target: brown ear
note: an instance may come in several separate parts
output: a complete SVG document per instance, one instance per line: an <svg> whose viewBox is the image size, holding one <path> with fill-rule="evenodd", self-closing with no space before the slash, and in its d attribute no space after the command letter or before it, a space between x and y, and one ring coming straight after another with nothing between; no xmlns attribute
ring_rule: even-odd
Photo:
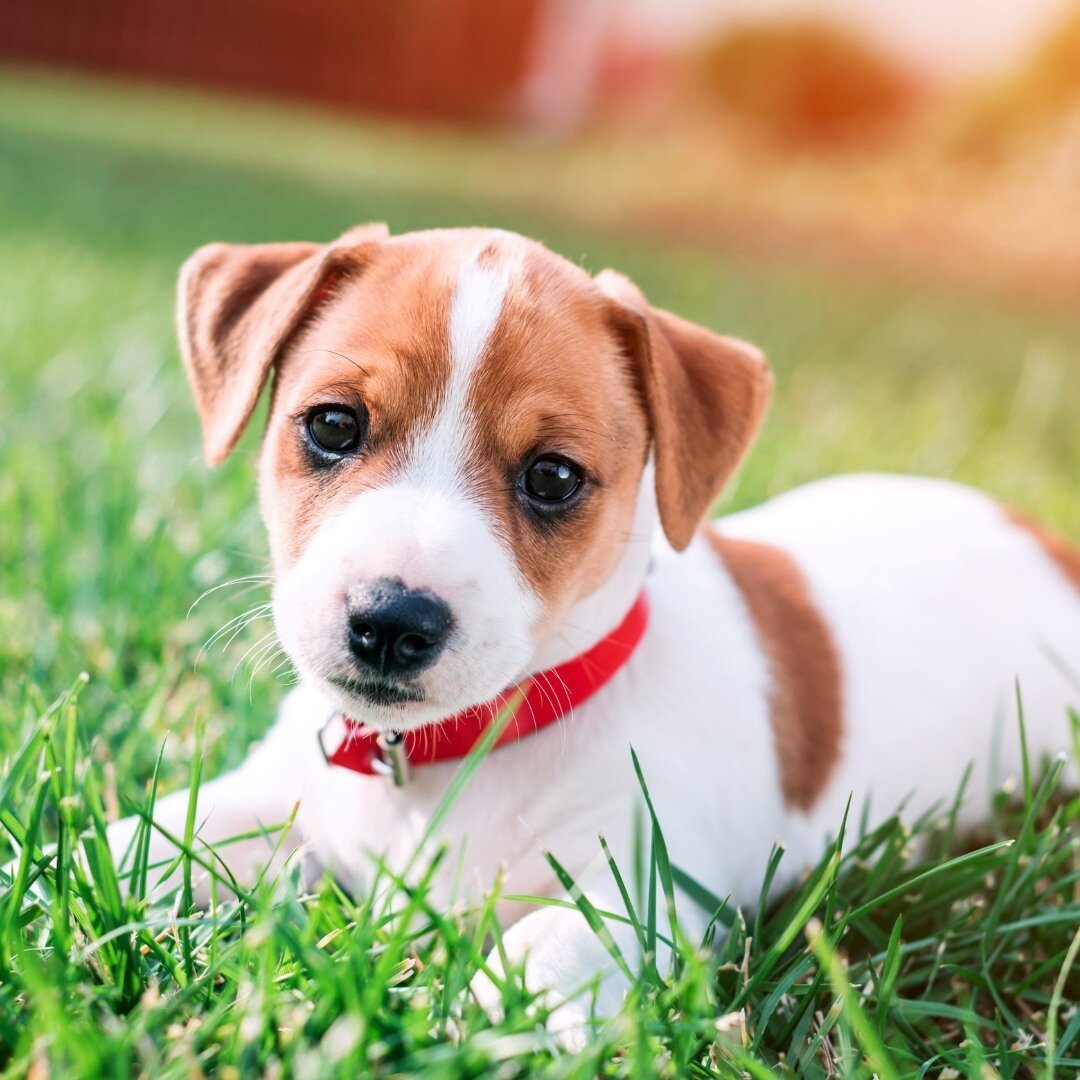
<svg viewBox="0 0 1080 1080"><path fill-rule="evenodd" d="M182 266L178 290L178 329L181 351L202 424L205 457L209 465L219 464L231 452L250 418L272 366L291 336L342 276L358 272L365 260L365 248L389 235L385 225L363 225L349 231L333 244L295 243L249 245L211 244L198 249Z"/></svg>
<svg viewBox="0 0 1080 1080"><path fill-rule="evenodd" d="M662 525L672 546L680 551L687 546L700 522L749 449L764 416L772 386L772 375L761 352L746 342L714 333L667 312L651 307L634 284L621 275L606 269L595 280L613 301L612 323L631 357L637 362L652 430L657 502Z"/></svg>

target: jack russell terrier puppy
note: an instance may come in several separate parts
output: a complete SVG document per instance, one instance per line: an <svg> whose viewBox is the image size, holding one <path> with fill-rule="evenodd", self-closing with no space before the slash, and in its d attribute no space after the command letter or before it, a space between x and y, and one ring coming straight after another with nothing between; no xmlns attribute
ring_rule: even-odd
<svg viewBox="0 0 1080 1080"><path fill-rule="evenodd" d="M464 849L467 883L483 890L504 870L512 892L558 896L562 890L542 851L552 850L601 909L620 910L619 896L598 851L598 832L626 866L640 791L629 752L636 750L674 861L717 895L753 902L774 842L786 845L778 885L816 861L850 799L889 814L908 796L911 813L954 796L967 764L976 763L965 805L980 815L996 780L987 766L995 740L1002 776L1021 768L1014 685L1019 681L1034 760L1067 745L1066 707L1078 697L1060 662L1080 660L1080 556L1064 542L975 491L943 481L865 475L820 481L711 524L701 520L752 444L773 382L759 351L651 306L629 280L607 269L595 277L526 238L497 230L456 228L390 237L384 226L364 225L333 242L206 246L191 257L180 276L179 334L211 465L231 452L269 379L274 387L259 468L259 496L271 546L275 628L300 678L269 734L239 769L202 787L198 803L199 837L210 843L287 820L298 803L289 849L302 844L309 864L356 886L372 868L371 852L405 865L463 757L509 700L518 708L434 839ZM610 956L576 909L509 910L505 947L537 990L551 993L566 1032L581 1028L588 1005L568 998L595 978L601 1015L616 1010L622 988ZM221 852L241 881L266 864L272 840L243 840ZM159 800L155 816L168 832L182 835L188 794ZM114 826L115 850L128 848L135 822ZM157 835L150 857L166 860L175 850ZM453 873L435 887L449 899Z"/></svg>

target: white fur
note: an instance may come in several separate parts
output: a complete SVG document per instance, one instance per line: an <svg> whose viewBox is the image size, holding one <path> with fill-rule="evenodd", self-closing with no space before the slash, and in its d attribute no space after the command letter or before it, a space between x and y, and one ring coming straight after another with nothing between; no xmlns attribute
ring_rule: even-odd
<svg viewBox="0 0 1080 1080"><path fill-rule="evenodd" d="M802 824L807 839L802 858L812 859L821 832L839 820L848 791L872 800L878 815L888 813L910 794L909 813L914 814L955 793L966 765L975 763L963 820L985 815L990 790L1019 772L1019 730L1016 705L1017 682L1022 696L1029 739L1036 755L1057 752L1067 746L1066 706L1080 697L1055 664L1054 655L1067 661L1080 680L1080 595L1029 533L1010 522L1000 507L981 493L950 482L890 476L850 476L816 482L723 522L724 532L784 546L799 563L838 645L844 670L845 732L843 761L827 793Z"/></svg>
<svg viewBox="0 0 1080 1080"><path fill-rule="evenodd" d="M725 533L782 546L796 558L836 639L843 667L844 725L842 760L816 807L807 815L784 808L769 718L769 669L742 597L708 544L698 539L680 556L659 540L647 582L652 612L648 630L633 658L595 697L558 725L499 750L483 763L436 838L460 851L465 878L450 871L436 882L436 903L489 887L505 866L507 893L559 894L541 849L553 850L601 907L620 908L595 837L602 832L622 865L630 865L633 811L639 800L628 749L636 748L674 859L716 894L753 903L774 841L787 848L777 883L783 886L816 860L851 794L856 808L872 797L873 819L880 819L913 793L912 811L953 796L966 763L977 763L964 814L982 815L991 784L1018 772L1020 759L1011 694L1014 676L1022 683L1029 745L1036 760L1067 745L1066 707L1080 697L1049 657L1050 649L1080 668L1080 598L1035 541L981 494L939 481L860 475L815 483L719 523ZM307 680L286 699L274 729L241 769L202 788L199 815L208 842L284 818L299 801L295 841L305 843L313 869L329 868L347 883L359 885L370 870L369 851L383 852L397 866L407 863L457 765L451 762L417 769L408 788L325 765L315 739L330 703L319 687ZM509 956L528 957L528 977L538 987L566 997L591 973L600 978L600 1011L615 1007L621 985L609 957L574 911L505 909ZM613 579L623 601L637 590L629 569L645 574L641 554L630 547ZM467 512L444 504L430 511L457 523L471 543L483 544L484 527ZM582 997L556 1015L565 1042L577 1041L588 1009ZM159 803L159 820L174 832L181 830L187 794L179 793ZM249 877L271 848L256 842L235 853L234 871ZM390 492L365 515L358 499L349 529L388 514L403 492ZM635 528L646 527L655 510L646 488ZM608 629L612 612L600 603L594 637ZM494 1009L498 996L483 979L475 989ZM122 822L113 839L120 849L132 833ZM442 575L447 564L433 556L426 572ZM479 557L476 567L490 573L496 561ZM617 938L632 953L624 928L612 927ZM988 772L995 745L1000 776Z"/></svg>
<svg viewBox="0 0 1080 1080"><path fill-rule="evenodd" d="M426 431L421 432L408 473L426 484L434 483L456 492L467 492L468 486L464 470L465 459L472 444L473 434L467 400L473 374L483 355L501 313L511 268L501 261L494 266L478 264L474 257L461 267L453 298L449 323L450 373L435 420Z"/></svg>
<svg viewBox="0 0 1080 1080"><path fill-rule="evenodd" d="M614 573L543 641L532 640L540 610L495 522L471 490L466 461L472 437L469 390L502 310L513 263L478 264L475 251L459 269L449 328L451 370L436 419L413 439L406 466L389 486L357 496L324 524L275 590L275 616L281 640L303 676L269 735L240 769L205 786L198 797L203 839L211 841L286 819L299 802L292 844L303 843L313 869L327 868L351 885L363 884L374 851L405 867L458 765L452 762L418 768L407 787L327 766L315 738L330 709L355 713L356 703L324 681L326 674L348 674L344 616L354 590L385 576L437 593L452 606L456 629L444 656L421 678L426 704L402 711L364 707L362 718L382 726L407 727L435 721L584 650L618 623L646 581L652 619L634 656L601 691L558 724L497 751L484 762L434 839L460 849L435 884L435 904L486 889L505 866L507 892L558 895L560 888L541 851L551 849L603 909L621 905L595 838L603 833L620 863L628 867L639 791L629 754L637 751L674 860L717 895L753 902L774 841L788 848L776 884L789 882L818 857L849 796L881 818L912 794L911 812L953 796L967 762L976 761L966 814L982 814L992 786L1020 767L1012 681L1021 681L1030 747L1036 758L1067 745L1066 706L1080 698L1051 659L1051 650L1080 668L1080 598L1036 542L987 498L951 483L876 476L848 477L813 484L721 522L724 533L778 545L794 557L835 640L843 668L843 757L810 813L789 810L784 804L770 718L771 671L743 597L709 544L699 537L679 556L659 537L651 466L642 478L629 539ZM600 1011L615 1009L621 988L605 950L575 911L506 909L510 958L528 958L529 981L563 999L594 974L600 979ZM271 849L255 840L235 850L234 871L249 878ZM159 820L174 833L182 832L186 793L159 803ZM586 1009L578 1000L558 1020L567 1042L578 1038ZM131 823L119 823L112 836L118 850L132 838ZM498 995L482 980L476 990L493 1008ZM164 858L169 846L159 838L153 854ZM995 747L1000 776L988 771ZM630 949L625 927L613 933Z"/></svg>

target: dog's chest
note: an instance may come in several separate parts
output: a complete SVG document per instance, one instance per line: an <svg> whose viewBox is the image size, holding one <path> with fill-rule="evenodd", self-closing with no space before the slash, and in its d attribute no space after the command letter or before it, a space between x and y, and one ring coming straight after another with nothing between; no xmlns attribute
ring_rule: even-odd
<svg viewBox="0 0 1080 1080"><path fill-rule="evenodd" d="M509 893L550 892L554 874L543 852L551 849L576 873L587 865L596 846L596 833L632 817L628 791L615 769L598 765L587 778L584 767L564 760L554 744L562 739L557 728L541 737L500 749L480 765L466 787L451 801L448 797L460 760L415 768L407 784L398 788L390 778L363 776L316 762L301 805L302 831L311 840L317 860L350 886L363 888L379 858L395 871L422 874L439 849L445 847L434 891L446 900L480 895L500 877Z"/></svg>

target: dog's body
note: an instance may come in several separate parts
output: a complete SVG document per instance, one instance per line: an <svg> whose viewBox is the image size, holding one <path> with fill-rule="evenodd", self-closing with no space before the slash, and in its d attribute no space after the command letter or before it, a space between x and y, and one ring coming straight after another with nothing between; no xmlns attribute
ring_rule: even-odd
<svg viewBox="0 0 1080 1080"><path fill-rule="evenodd" d="M975 762L965 807L982 813L990 786L1021 768L1014 687L1019 683L1033 758L1067 745L1066 707L1078 697L1063 668L1080 653L1080 560L1072 550L973 491L940 481L861 476L818 482L699 530L697 522L748 446L768 398L768 371L754 350L651 309L627 281L605 273L596 281L522 238L480 230L387 237L373 230L350 234L334 247L213 248L196 255L185 277L180 329L213 460L235 443L272 362L278 371L260 488L275 563L277 628L302 677L271 732L244 766L201 790L198 817L209 842L284 820L299 802L291 845L302 842L312 864L358 885L379 853L402 866L412 854L458 763L418 766L406 786L328 765L317 737L329 714L342 713L381 729L414 730L487 700L506 686L579 655L616 626L644 587L651 612L643 640L607 684L554 725L491 752L434 839L464 850L437 885L444 898L489 887L505 867L505 892L558 896L562 891L542 852L549 848L607 910L621 907L596 839L600 833L627 865L639 789L629 752L636 749L674 860L717 895L754 900L774 842L787 847L778 884L815 862L850 798L880 815L952 798L968 763ZM530 980L565 996L613 965L576 911L510 909L509 953L528 957ZM241 876L265 861L269 844L257 839L223 852ZM179 833L187 795L159 802L158 820ZM388 609L407 613L406 631L379 623ZM619 984L607 979L600 1010L614 1008ZM114 840L123 849L133 826L122 822Z"/></svg>

